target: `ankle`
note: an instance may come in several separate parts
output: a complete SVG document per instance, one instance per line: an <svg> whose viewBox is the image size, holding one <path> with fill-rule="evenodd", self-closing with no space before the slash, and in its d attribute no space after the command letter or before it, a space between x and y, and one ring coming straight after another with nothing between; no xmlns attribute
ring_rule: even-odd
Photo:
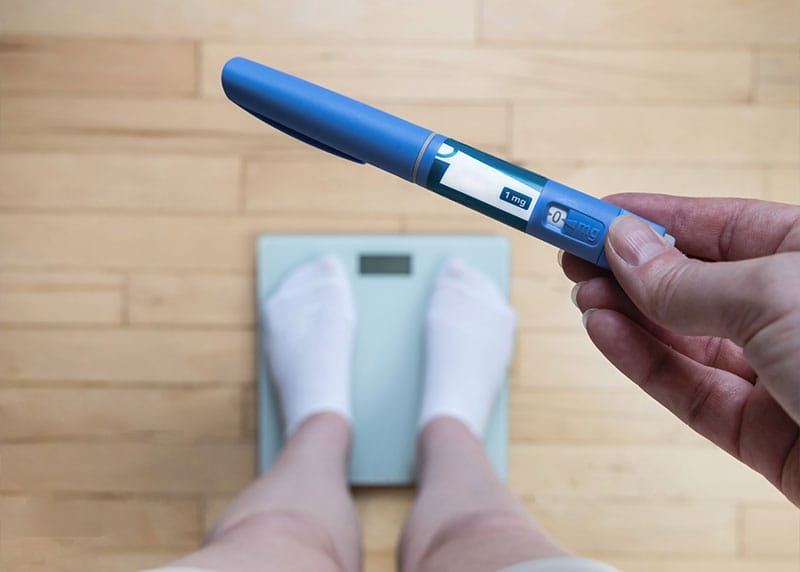
<svg viewBox="0 0 800 572"><path fill-rule="evenodd" d="M427 422L420 426L418 433L418 438L421 444L426 444L456 442L465 441L479 443L479 439L466 423L457 417L446 415L431 417Z"/></svg>
<svg viewBox="0 0 800 572"><path fill-rule="evenodd" d="M476 434L461 420L451 417L437 417L432 419L421 428L418 434L417 451L420 483L424 481L432 474L437 474L442 467L452 467L464 465L483 466L490 468L482 442Z"/></svg>
<svg viewBox="0 0 800 572"><path fill-rule="evenodd" d="M320 411L311 414L301 421L289 437L291 439L317 439L322 438L330 444L344 442L349 446L353 438L352 427L350 419L343 414L337 411Z"/></svg>

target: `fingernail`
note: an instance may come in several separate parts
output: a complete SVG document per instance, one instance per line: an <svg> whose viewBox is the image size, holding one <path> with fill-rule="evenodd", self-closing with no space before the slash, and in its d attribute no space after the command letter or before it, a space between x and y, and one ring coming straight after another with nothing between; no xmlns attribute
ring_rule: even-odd
<svg viewBox="0 0 800 572"><path fill-rule="evenodd" d="M559 266L563 268L563 259L564 251L562 250L558 250L557 255L557 259Z"/></svg>
<svg viewBox="0 0 800 572"><path fill-rule="evenodd" d="M585 328L586 328L589 317L595 310L596 309L588 309L587 311L582 314L582 323L584 327Z"/></svg>
<svg viewBox="0 0 800 572"><path fill-rule="evenodd" d="M578 282L574 284L571 290L570 295L573 304L578 307L577 297L580 289L585 283L585 281L581 281L583 282Z"/></svg>
<svg viewBox="0 0 800 572"><path fill-rule="evenodd" d="M648 224L637 217L630 215L623 215L614 220L611 225L608 234L611 248L627 263L634 266L639 266L651 260L669 248L669 244Z"/></svg>

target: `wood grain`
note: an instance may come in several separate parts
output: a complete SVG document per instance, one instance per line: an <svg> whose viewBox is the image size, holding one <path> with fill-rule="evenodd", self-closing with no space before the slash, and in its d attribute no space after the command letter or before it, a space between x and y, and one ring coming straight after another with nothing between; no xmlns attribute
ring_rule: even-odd
<svg viewBox="0 0 800 572"><path fill-rule="evenodd" d="M239 490L254 476L254 458L251 445L202 443L198 444L129 443L86 443L7 444L3 446L4 471L0 483L0 492L7 493L95 493L172 494L176 495L232 493ZM47 459L48 471L41 471L42 459Z"/></svg>
<svg viewBox="0 0 800 572"><path fill-rule="evenodd" d="M455 10L445 4L431 4L422 0L389 0L375 4L351 0L333 4L324 0L296 3L261 2L257 0L242 0L233 10L227 2L209 1L199 5L192 0L179 0L167 6L157 0L123 0L110 5L102 0L81 0L68 6L56 0L47 0L31 3L24 0L6 0L2 7L2 31L6 33L97 37L116 36L159 37L195 37L215 39L279 39L285 41L297 41L312 37L330 40L376 40L408 42L427 41L463 42L474 40L476 27L476 2L465 2Z"/></svg>
<svg viewBox="0 0 800 572"><path fill-rule="evenodd" d="M710 443L695 433L633 384L624 380L620 380L615 386L607 388L522 387L518 385L513 388L510 415L512 441L545 444L585 444L589 445L614 444L679 444L710 448Z"/></svg>
<svg viewBox="0 0 800 572"><path fill-rule="evenodd" d="M512 156L533 159L616 161L648 161L702 163L726 162L734 164L771 162L800 163L800 109L793 107L716 106L712 108L697 106L671 106L656 110L649 106L542 106L520 105L515 107L512 140Z"/></svg>
<svg viewBox="0 0 800 572"><path fill-rule="evenodd" d="M800 49L762 49L758 51L757 70L757 82L756 97L759 102L800 104Z"/></svg>
<svg viewBox="0 0 800 572"><path fill-rule="evenodd" d="M562 0L467 0L456 5L418 0L311 2L160 0L1 0L0 10L0 561L2 571L117 572L162 566L194 548L220 511L255 475L256 439L255 387L256 311L254 295L255 239L265 233L491 234L507 237L512 247L511 299L518 313L518 338L511 374L510 488L557 538L574 550L632 572L797 572L800 561L798 513L764 479L699 437L618 372L592 345L568 296L571 285L556 264L556 249L374 168L344 162L285 136L228 102L220 90L220 69L229 56L243 55L317 82L596 196L628 191L693 196L734 196L800 204L800 6L795 0ZM394 571L398 533L414 498L413 488L354 490L364 534L365 572Z"/></svg>
<svg viewBox="0 0 800 572"><path fill-rule="evenodd" d="M181 442L236 441L241 438L242 392L236 387L199 388L194 386L186 388L169 387L165 388L111 388L106 385L95 387L63 383L55 387L28 386L3 388L0 392L0 409L3 413L3 423L0 427L0 442L114 441Z"/></svg>
<svg viewBox="0 0 800 572"><path fill-rule="evenodd" d="M144 383L155 382L200 383L248 383L254 379L253 353L255 345L253 331L134 329L71 329L47 330L11 329L5 328L0 333L5 342L0 346L0 381L55 381ZM48 359L41 359L41 355L47 355Z"/></svg>
<svg viewBox="0 0 800 572"><path fill-rule="evenodd" d="M766 189L765 196L769 199L775 201L793 204L800 204L800 169L791 167L787 168L776 167L767 170Z"/></svg>
<svg viewBox="0 0 800 572"><path fill-rule="evenodd" d="M117 273L92 271L86 272L52 272L32 271L24 272L0 270L0 324L71 324L118 325L122 322L123 304L123 277Z"/></svg>
<svg viewBox="0 0 800 572"><path fill-rule="evenodd" d="M89 571L120 572L127 572L154 568L176 559L185 552L184 548L159 549L135 548L109 548L95 546L93 542L57 539L46 537L29 537L0 541L0 562L6 570L18 570L28 572L45 569L60 572L85 572Z"/></svg>
<svg viewBox="0 0 800 572"><path fill-rule="evenodd" d="M205 273L138 273L131 276L129 286L128 321L133 324L184 324L188 325L253 326L257 320L254 277L248 273L209 274Z"/></svg>
<svg viewBox="0 0 800 572"><path fill-rule="evenodd" d="M777 0L758 0L747 2L731 0L677 0L666 6L657 0L569 0L560 3L557 10L548 6L547 0L486 0L484 4L481 38L495 43L568 43L630 45L729 45L772 44L797 45L800 40L796 32L800 18L800 8L796 2Z"/></svg>
<svg viewBox="0 0 800 572"><path fill-rule="evenodd" d="M800 558L800 516L793 506L777 504L747 504L743 506L741 516L743 524L742 533L743 551L748 556Z"/></svg>
<svg viewBox="0 0 800 572"><path fill-rule="evenodd" d="M556 538L581 552L598 552L613 546L615 553L622 554L644 553L649 555L662 554L672 557L687 555L734 555L736 551L736 511L724 504L680 502L664 504L629 502L598 502L590 501L578 506L571 502L540 500L533 500L526 503L539 520ZM692 518L687 521L686 514L693 514Z"/></svg>
<svg viewBox="0 0 800 572"><path fill-rule="evenodd" d="M784 497L762 477L718 449L665 445L586 446L513 443L511 447L509 482L512 488L524 496L615 500L654 499L740 502L745 501L785 502ZM569 479L563 478L565 474L571 475Z"/></svg>
<svg viewBox="0 0 800 572"><path fill-rule="evenodd" d="M379 46L356 52L349 48L322 44L297 46L205 43L203 51L202 89L205 96L223 96L219 76L224 63L232 56L247 57L357 98L378 99L388 93L397 99L443 101L512 99L516 101L649 101L660 102L689 101L740 102L750 99L753 58L747 50L557 49L528 49L476 47L411 47Z"/></svg>
<svg viewBox="0 0 800 572"><path fill-rule="evenodd" d="M114 96L121 95L176 96L188 97L195 93L196 85L194 62L194 42L179 40L165 40L145 42L133 40L50 39L22 37L0 39L0 95L26 94L72 94Z"/></svg>
<svg viewBox="0 0 800 572"><path fill-rule="evenodd" d="M75 211L104 210L166 212L236 212L239 207L239 191L240 163L236 157L197 157L174 154L166 155L142 155L108 154L100 156L84 153L10 153L0 156L0 175L5 183L0 188L0 208L35 210L71 210Z"/></svg>
<svg viewBox="0 0 800 572"><path fill-rule="evenodd" d="M254 246L256 237L265 233L300 232L398 232L401 221L396 217L347 218L286 216L239 217L235 216L156 216L97 213L93 214L0 214L0 265L19 267L68 267L72 268L205 270L226 271L252 270L254 263Z"/></svg>
<svg viewBox="0 0 800 572"><path fill-rule="evenodd" d="M0 106L0 150L47 151L89 151L101 154L105 151L212 154L216 156L233 154L266 155L275 150L309 153L306 146L263 124L229 102L219 99L132 98L64 97L5 97ZM491 151L497 151L507 145L508 107L494 102L453 105L429 103L374 102L391 112Z"/></svg>
<svg viewBox="0 0 800 572"><path fill-rule="evenodd" d="M68 497L0 496L4 540L32 537L87 540L96 545L123 547L191 547L199 533L197 528L196 502L189 500L159 499L150 500Z"/></svg>

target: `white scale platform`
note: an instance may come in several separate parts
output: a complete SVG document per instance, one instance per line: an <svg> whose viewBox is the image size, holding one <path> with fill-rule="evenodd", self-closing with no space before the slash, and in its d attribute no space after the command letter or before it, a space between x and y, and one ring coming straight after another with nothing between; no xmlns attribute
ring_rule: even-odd
<svg viewBox="0 0 800 572"><path fill-rule="evenodd" d="M257 297L260 303L272 293L286 273L298 265L327 254L334 255L342 261L353 286L357 315L357 326L353 367L352 405L355 438L350 467L350 482L356 485L405 485L415 481L415 433L423 370L424 320L431 286L443 262L451 256L458 256L490 276L504 293L508 296L510 267L508 240L498 236L266 235L258 241ZM262 472L270 466L283 444L283 424L274 387L269 380L268 357L259 343L259 465ZM508 390L506 381L495 404L485 439L487 453L498 474L505 479L507 468L508 418Z"/></svg>

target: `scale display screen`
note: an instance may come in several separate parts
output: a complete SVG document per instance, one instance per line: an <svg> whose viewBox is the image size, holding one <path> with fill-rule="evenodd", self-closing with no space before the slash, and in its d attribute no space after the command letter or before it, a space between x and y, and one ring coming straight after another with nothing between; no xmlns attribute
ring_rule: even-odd
<svg viewBox="0 0 800 572"><path fill-rule="evenodd" d="M362 254L359 258L359 272L363 275L373 275L377 274L384 275L409 275L411 272L411 255L390 255Z"/></svg>

